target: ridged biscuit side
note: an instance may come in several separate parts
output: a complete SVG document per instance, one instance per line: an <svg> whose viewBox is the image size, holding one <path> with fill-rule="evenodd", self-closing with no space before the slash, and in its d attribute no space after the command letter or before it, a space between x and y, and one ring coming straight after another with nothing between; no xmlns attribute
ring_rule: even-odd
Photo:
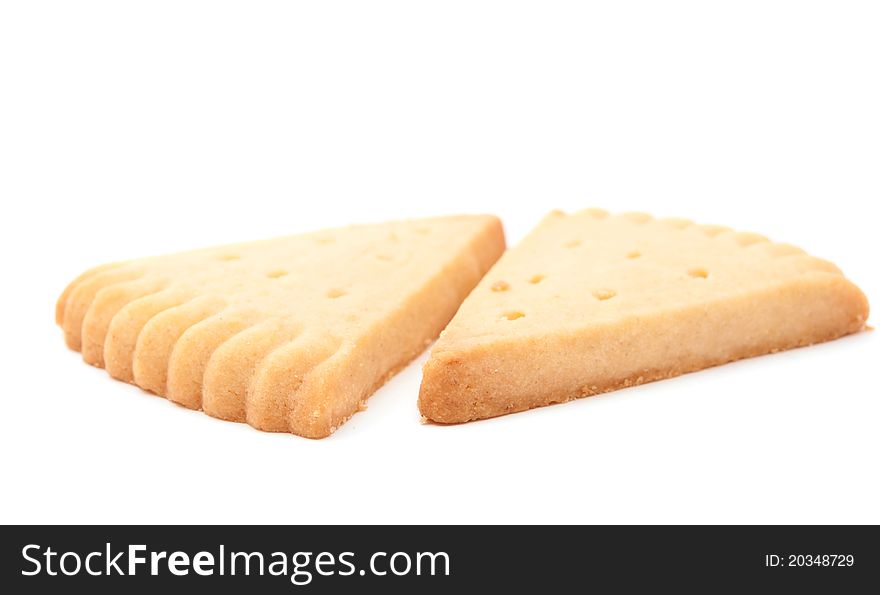
<svg viewBox="0 0 880 595"><path fill-rule="evenodd" d="M85 361L106 368L111 376L134 384L184 406L224 419L245 422L261 430L290 432L315 438L325 437L363 406L364 400L389 377L424 349L453 315L460 302L505 248L499 219L486 216L465 216L329 230L321 233L214 248L99 267L84 273L66 288L56 306L56 315L71 347L82 350Z"/></svg>
<svg viewBox="0 0 880 595"><path fill-rule="evenodd" d="M97 292L83 319L81 337L81 350L84 361L92 365L103 367L105 340L112 320L121 309L137 299L157 293L162 289L164 282L159 279L138 279L131 281L114 284L104 288Z"/></svg>
<svg viewBox="0 0 880 595"><path fill-rule="evenodd" d="M166 395L168 369L172 352L177 342L186 330L201 321L220 312L226 305L224 299L211 296L200 296L180 305L162 311L151 318L143 327L137 339L132 368L134 380L138 386L162 396Z"/></svg>
<svg viewBox="0 0 880 595"><path fill-rule="evenodd" d="M179 306L193 298L192 294L186 291L175 289L168 289L135 299L119 309L110 322L104 340L103 365L111 377L130 383L134 382L133 365L137 341L143 328L150 320L163 311Z"/></svg>
<svg viewBox="0 0 880 595"><path fill-rule="evenodd" d="M300 323L286 319L270 318L232 336L219 346L210 357L204 373L202 407L204 412L211 416L232 421L245 422L247 415L247 406L246 399L249 386L264 358L280 346L289 343L302 333L303 327Z"/></svg>
<svg viewBox="0 0 880 595"><path fill-rule="evenodd" d="M191 409L201 409L203 403L204 379L207 365L215 351L222 345L238 334L252 327L265 318L263 314L245 310L227 309L197 323L185 330L175 345L169 363L166 398Z"/></svg>

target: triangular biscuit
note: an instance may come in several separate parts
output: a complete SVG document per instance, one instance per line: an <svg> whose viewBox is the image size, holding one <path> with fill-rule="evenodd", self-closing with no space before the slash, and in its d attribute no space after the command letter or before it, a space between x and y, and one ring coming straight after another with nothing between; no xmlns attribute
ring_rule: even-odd
<svg viewBox="0 0 880 595"><path fill-rule="evenodd" d="M86 362L106 368L112 377L134 383L178 403L226 420L244 421L261 430L289 432L310 437L325 437L353 414L376 389L427 346L451 318L463 299L505 249L500 221L489 216L459 216L353 227L106 265L87 272L72 283L59 299L56 314L69 346L81 350Z"/></svg>
<svg viewBox="0 0 880 595"><path fill-rule="evenodd" d="M657 220L643 214L610 215L598 209L569 215L553 212L521 243L506 253L472 292L436 344L425 367L419 403L423 416L440 423L455 423L501 415L669 377L743 358L833 339L863 329L869 311L866 298L833 264L813 257L792 246L772 243L757 234L737 233L722 227L695 225L685 220Z"/></svg>

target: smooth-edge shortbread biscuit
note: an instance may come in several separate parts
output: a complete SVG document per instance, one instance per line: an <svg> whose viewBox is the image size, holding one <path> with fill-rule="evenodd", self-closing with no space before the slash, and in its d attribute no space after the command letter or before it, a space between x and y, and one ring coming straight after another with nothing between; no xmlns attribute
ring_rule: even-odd
<svg viewBox="0 0 880 595"><path fill-rule="evenodd" d="M442 423L455 423L501 415L666 378L735 360L834 339L863 329L868 316L868 299L834 264L808 255L796 247L771 242L756 234L735 232L724 227L697 225L682 219L655 219L639 212L612 216L595 208L570 215L553 211L529 236L503 256L468 297L434 347L425 366L418 407L426 419Z"/></svg>
<svg viewBox="0 0 880 595"><path fill-rule="evenodd" d="M261 430L287 432L315 438L326 437L359 409L373 392L426 347L452 317L461 302L505 249L501 222L492 216L458 216L359 226L104 265L84 273L69 285L57 302L56 318L70 347L81 351L85 362L105 368L112 377L135 384L178 403L223 419L245 422Z"/></svg>

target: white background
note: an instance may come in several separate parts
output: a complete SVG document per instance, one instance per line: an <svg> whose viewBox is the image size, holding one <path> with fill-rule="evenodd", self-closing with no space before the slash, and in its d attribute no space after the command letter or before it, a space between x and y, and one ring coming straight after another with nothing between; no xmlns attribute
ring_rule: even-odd
<svg viewBox="0 0 880 595"><path fill-rule="evenodd" d="M264 433L192 412L107 377L67 349L53 321L54 300L74 275L99 262L353 223L462 212L498 213L513 244L550 208L640 210L756 231L835 261L876 303L880 298L877 218L880 177L880 8L873 2L434 2L5 2L0 9L0 185L3 267L2 405L0 522L494 522L880 523L878 345L876 332L532 412L454 427L421 425L415 404L424 356L374 395L367 409L323 442Z"/></svg>

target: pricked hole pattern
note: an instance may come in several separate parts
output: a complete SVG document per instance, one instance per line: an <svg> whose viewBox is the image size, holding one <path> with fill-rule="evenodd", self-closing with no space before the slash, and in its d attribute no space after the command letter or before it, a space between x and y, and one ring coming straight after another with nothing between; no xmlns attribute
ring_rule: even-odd
<svg viewBox="0 0 880 595"><path fill-rule="evenodd" d="M502 292L507 291L511 288L508 282L499 280L499 281L494 282L490 289L494 292Z"/></svg>
<svg viewBox="0 0 880 595"><path fill-rule="evenodd" d="M651 215L645 213L635 212L631 212L629 213L624 213L622 216L637 224L643 224L654 219Z"/></svg>
<svg viewBox="0 0 880 595"><path fill-rule="evenodd" d="M597 289L592 292L594 297L598 300L603 301L609 300L617 295L617 291L610 289Z"/></svg>
<svg viewBox="0 0 880 595"><path fill-rule="evenodd" d="M573 240L565 243L564 246L567 248L573 248L581 246L582 242L579 240Z"/></svg>
<svg viewBox="0 0 880 595"><path fill-rule="evenodd" d="M700 225L696 227L705 235L709 237L716 237L726 232L732 231L730 229L724 226L716 225Z"/></svg>
<svg viewBox="0 0 880 595"><path fill-rule="evenodd" d="M735 240L741 247L747 247L756 244L764 243L768 241L765 237L754 233L740 232L735 235Z"/></svg>
<svg viewBox="0 0 880 595"><path fill-rule="evenodd" d="M231 254L225 254L218 257L218 259L222 261L233 261L238 260L241 258L239 255Z"/></svg>
<svg viewBox="0 0 880 595"><path fill-rule="evenodd" d="M642 256L641 252L637 250L634 250L627 253L626 256L629 259L634 259L638 258Z"/></svg>
<svg viewBox="0 0 880 595"><path fill-rule="evenodd" d="M545 275L540 274L536 274L531 277L528 281L530 284L538 284L542 282L546 277Z"/></svg>
<svg viewBox="0 0 880 595"><path fill-rule="evenodd" d="M608 217L609 213L602 209L591 208L581 211L581 212L589 215L597 219L604 219Z"/></svg>
<svg viewBox="0 0 880 595"><path fill-rule="evenodd" d="M520 311L508 311L503 313L503 318L510 321L519 319L525 317L524 313Z"/></svg>
<svg viewBox="0 0 880 595"><path fill-rule="evenodd" d="M346 291L339 289L331 289L327 291L326 295L328 298L335 299L347 295Z"/></svg>
<svg viewBox="0 0 880 595"><path fill-rule="evenodd" d="M269 278L276 279L287 275L289 273L285 270L279 270L281 269L277 270L270 271L265 275Z"/></svg>
<svg viewBox="0 0 880 595"><path fill-rule="evenodd" d="M693 278L699 278L706 279L709 273L706 269L701 267L696 267L698 268L693 268L688 270L688 275Z"/></svg>

